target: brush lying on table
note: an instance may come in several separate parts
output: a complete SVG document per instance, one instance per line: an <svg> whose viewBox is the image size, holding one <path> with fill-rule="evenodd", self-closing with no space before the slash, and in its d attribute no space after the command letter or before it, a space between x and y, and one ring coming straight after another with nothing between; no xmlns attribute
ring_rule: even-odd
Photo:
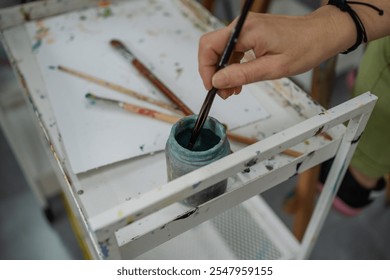
<svg viewBox="0 0 390 280"><path fill-rule="evenodd" d="M185 104L162 82L137 58L134 55L122 42L116 39L110 41L111 46L122 54L122 56L128 60L138 71L168 98L176 105L177 105L184 114L189 115L193 114L192 110Z"/></svg>
<svg viewBox="0 0 390 280"><path fill-rule="evenodd" d="M155 105L168 110L181 116L184 114L181 110L179 110L171 105L140 94L134 91L116 84L107 81L93 76L70 68L62 66L58 66L58 70L72 75L94 83L112 90L128 95L145 102L151 104ZM229 135L229 139L245 144L252 144L258 141L258 140L254 138L250 138L235 134L231 133ZM139 107L144 109L149 110L149 109L143 107ZM92 99L92 95L88 97ZM163 113L157 112L160 114L165 114ZM119 102L118 100L114 102ZM136 105L128 104L134 106Z"/></svg>
<svg viewBox="0 0 390 280"><path fill-rule="evenodd" d="M173 115L171 115L160 112L147 108L132 104L112 99L95 95L95 94L89 92L84 96L88 99L92 101L101 101L114 104L127 111L140 115L156 119L170 123L176 123L181 117Z"/></svg>
<svg viewBox="0 0 390 280"><path fill-rule="evenodd" d="M121 101L104 97L98 96L92 93L88 93L84 96L88 99L92 101L100 101L113 104L127 111L143 116L155 119L169 123L174 124L182 118L179 116L171 115L163 113L158 111ZM259 141L254 138L250 138L235 134L228 131L227 134L228 138L234 141L250 145ZM302 153L289 149L286 150L281 153L293 157L298 157L302 155Z"/></svg>
<svg viewBox="0 0 390 280"><path fill-rule="evenodd" d="M148 103L153 104L160 107L181 115L184 113L176 107L161 101L151 98L124 87L104 80L82 72L66 67L62 66L58 66L58 70L86 80L115 91L120 92L135 98Z"/></svg>

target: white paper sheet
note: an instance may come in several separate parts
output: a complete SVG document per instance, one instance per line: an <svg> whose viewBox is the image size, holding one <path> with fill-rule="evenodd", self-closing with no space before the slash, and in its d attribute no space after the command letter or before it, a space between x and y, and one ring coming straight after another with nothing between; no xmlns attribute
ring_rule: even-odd
<svg viewBox="0 0 390 280"><path fill-rule="evenodd" d="M84 98L87 92L164 111L160 108L151 106L126 95L102 87L60 71L56 67L60 65L118 84L154 98L167 101L165 97L146 80L116 51L109 45L110 39L120 39L146 65L189 107L197 114L206 94L197 70L197 55L198 41L203 32L178 7L180 1L161 0L151 1L140 1L125 1L125 2L105 7L96 7L53 17L25 24L31 40L32 50L36 55L50 98L67 155L74 173L80 173L112 163L164 149L172 125L123 111L119 107L98 103L92 104ZM233 129L267 117L268 114L251 94L242 93L225 101L217 97L209 114Z"/></svg>

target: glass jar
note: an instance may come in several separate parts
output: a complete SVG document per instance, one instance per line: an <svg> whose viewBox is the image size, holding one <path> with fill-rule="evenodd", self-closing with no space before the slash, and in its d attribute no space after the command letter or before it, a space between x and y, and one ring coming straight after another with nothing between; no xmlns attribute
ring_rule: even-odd
<svg viewBox="0 0 390 280"><path fill-rule="evenodd" d="M194 114L183 118L173 125L169 137L167 141L165 150L168 179L170 181L215 161L231 153L230 146L226 134L226 127L213 117L208 117L192 150L187 149L188 144L197 118ZM182 202L191 206L197 206L225 192L227 184L227 179L224 180L201 191L189 197Z"/></svg>

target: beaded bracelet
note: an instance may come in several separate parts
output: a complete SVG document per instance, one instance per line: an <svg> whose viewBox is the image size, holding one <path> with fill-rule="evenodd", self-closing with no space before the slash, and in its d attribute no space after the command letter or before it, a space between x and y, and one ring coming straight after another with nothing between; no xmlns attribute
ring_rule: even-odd
<svg viewBox="0 0 390 280"><path fill-rule="evenodd" d="M329 0L328 5L333 5L339 8L341 11L346 12L350 15L354 22L356 27L357 33L357 39L354 45L349 48L341 53L346 54L356 49L363 42L367 43L367 36L365 28L362 21L361 20L357 13L353 10L349 4L357 4L367 6L377 11L380 16L384 14L383 10L373 5L368 3L355 1L337 0Z"/></svg>

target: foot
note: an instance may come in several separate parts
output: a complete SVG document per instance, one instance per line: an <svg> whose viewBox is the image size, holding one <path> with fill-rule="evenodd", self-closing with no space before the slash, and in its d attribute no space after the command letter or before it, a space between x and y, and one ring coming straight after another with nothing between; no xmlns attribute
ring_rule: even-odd
<svg viewBox="0 0 390 280"><path fill-rule="evenodd" d="M335 198L333 204L334 208L346 216L354 216L358 214L373 201L372 194L383 189L385 186L385 182L383 178L375 179L368 178L355 169L349 168L346 173ZM322 188L332 164L332 159L322 164L320 178L320 188Z"/></svg>

